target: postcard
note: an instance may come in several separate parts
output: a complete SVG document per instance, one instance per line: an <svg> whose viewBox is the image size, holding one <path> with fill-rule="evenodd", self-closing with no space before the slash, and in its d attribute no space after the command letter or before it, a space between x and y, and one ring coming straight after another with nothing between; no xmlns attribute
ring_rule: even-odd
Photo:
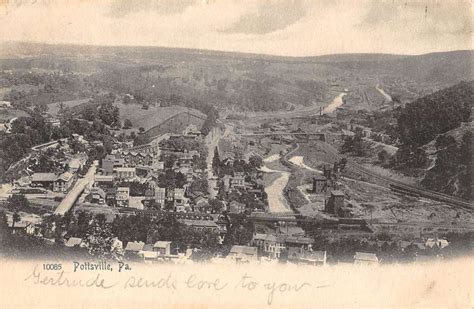
<svg viewBox="0 0 474 309"><path fill-rule="evenodd" d="M0 1L0 308L467 308L473 307L474 207L472 193L474 69L472 1L400 0L10 0Z"/></svg>

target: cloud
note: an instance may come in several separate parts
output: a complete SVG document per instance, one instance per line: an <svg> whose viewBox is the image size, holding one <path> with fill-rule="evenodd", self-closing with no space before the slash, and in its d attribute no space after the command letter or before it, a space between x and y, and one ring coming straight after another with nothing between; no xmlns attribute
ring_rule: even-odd
<svg viewBox="0 0 474 309"><path fill-rule="evenodd" d="M229 33L260 34L266 34L283 29L304 17L306 13L306 4L301 0L292 0L290 1L271 1L265 2L254 11L240 17L239 20L226 29L222 32Z"/></svg>
<svg viewBox="0 0 474 309"><path fill-rule="evenodd" d="M184 10L193 5L198 1L194 0L174 0L170 1L164 0L150 0L146 1L140 0L113 0L110 5L110 16L120 18L125 16L131 13L150 10L155 11L162 14L175 14L182 13Z"/></svg>

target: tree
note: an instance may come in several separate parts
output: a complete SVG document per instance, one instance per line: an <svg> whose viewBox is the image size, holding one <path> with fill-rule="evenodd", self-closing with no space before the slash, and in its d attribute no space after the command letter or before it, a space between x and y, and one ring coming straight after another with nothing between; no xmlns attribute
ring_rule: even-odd
<svg viewBox="0 0 474 309"><path fill-rule="evenodd" d="M47 104L39 104L35 105L35 106L33 110L33 112L40 115L47 112L48 110L49 109Z"/></svg>
<svg viewBox="0 0 474 309"><path fill-rule="evenodd" d="M0 212L0 251L4 248L6 243L7 243L10 238L10 230L8 226L7 218L6 214L2 211L3 212Z"/></svg>
<svg viewBox="0 0 474 309"><path fill-rule="evenodd" d="M139 131L140 133L144 133L145 131L146 130L142 127L139 127Z"/></svg>
<svg viewBox="0 0 474 309"><path fill-rule="evenodd" d="M210 199L209 202L209 204L211 208L211 212L214 213L220 213L223 211L224 207L224 203L221 201L217 199Z"/></svg>
<svg viewBox="0 0 474 309"><path fill-rule="evenodd" d="M15 209L19 210L24 209L29 207L29 202L27 198L26 198L24 194L13 194L7 199L8 207L11 209Z"/></svg>
<svg viewBox="0 0 474 309"><path fill-rule="evenodd" d="M125 118L123 127L124 129L128 129L132 128L133 125L131 121L129 120L131 119L126 119Z"/></svg>
<svg viewBox="0 0 474 309"><path fill-rule="evenodd" d="M16 210L13 214L12 219L12 230L14 227L16 222L18 222L22 219L21 218L18 212Z"/></svg>
<svg viewBox="0 0 474 309"><path fill-rule="evenodd" d="M263 164L263 161L261 157L257 155L252 155L249 159L249 163L252 168L256 169L260 168Z"/></svg>
<svg viewBox="0 0 474 309"><path fill-rule="evenodd" d="M384 149L383 149L378 153L378 157L379 163L383 164L382 165L386 163L389 157L389 156L386 150Z"/></svg>
<svg viewBox="0 0 474 309"><path fill-rule="evenodd" d="M113 258L119 252L116 252L116 248L113 247L114 237L109 226L107 225L103 225L99 226L99 224L95 223L88 228L86 235L83 239L89 250L89 254L90 254L98 258Z"/></svg>
<svg viewBox="0 0 474 309"><path fill-rule="evenodd" d="M171 169L174 165L177 160L178 159L176 155L172 154L171 155L167 155L164 160L164 165L165 169Z"/></svg>

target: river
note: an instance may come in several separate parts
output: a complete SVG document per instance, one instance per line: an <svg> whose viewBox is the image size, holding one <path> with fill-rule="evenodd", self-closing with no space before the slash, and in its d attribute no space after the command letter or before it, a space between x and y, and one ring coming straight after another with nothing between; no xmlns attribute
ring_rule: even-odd
<svg viewBox="0 0 474 309"><path fill-rule="evenodd" d="M290 173L285 171L276 170L272 169L265 165L260 170L266 173L279 173L281 176L276 179L269 185L265 187L265 191L267 195L268 199L269 212L274 213L291 212L290 208L283 193L283 191L289 180ZM266 163L272 162L277 160L281 157L278 155L273 155L263 160Z"/></svg>
<svg viewBox="0 0 474 309"><path fill-rule="evenodd" d="M385 92L384 90L379 87L381 85L376 85L376 88L385 98L387 100L390 102L392 101L392 97Z"/></svg>

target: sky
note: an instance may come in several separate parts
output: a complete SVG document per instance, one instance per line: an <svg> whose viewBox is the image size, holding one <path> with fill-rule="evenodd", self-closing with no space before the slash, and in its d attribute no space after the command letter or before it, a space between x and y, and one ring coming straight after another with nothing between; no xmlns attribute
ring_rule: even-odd
<svg viewBox="0 0 474 309"><path fill-rule="evenodd" d="M292 0L95 0L0 0L0 42L13 41L37 42L51 44L64 43L98 45L125 45L175 47L258 53L291 56L310 56L340 53L370 53L419 54L440 51L472 49L474 0L322 0L318 1Z"/></svg>

